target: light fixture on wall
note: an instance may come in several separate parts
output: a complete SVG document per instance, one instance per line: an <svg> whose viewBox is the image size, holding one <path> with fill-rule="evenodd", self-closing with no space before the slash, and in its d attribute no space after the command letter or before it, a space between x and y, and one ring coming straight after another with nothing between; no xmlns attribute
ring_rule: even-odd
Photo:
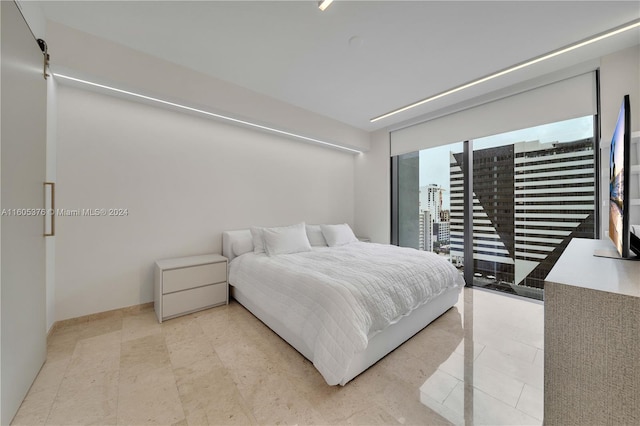
<svg viewBox="0 0 640 426"><path fill-rule="evenodd" d="M318 6L321 11L325 11L333 1L334 0L319 0L318 2Z"/></svg>
<svg viewBox="0 0 640 426"><path fill-rule="evenodd" d="M54 73L54 77L71 82L108 92L116 93L143 100L182 110L200 114L234 124L284 136L327 147L333 148L353 154L361 154L363 151L345 146L282 130L256 123L188 106L145 95L89 81L58 73Z"/></svg>
<svg viewBox="0 0 640 426"><path fill-rule="evenodd" d="M640 20L634 20L624 25L576 43L522 63L456 87L405 106L376 117L370 119L370 122L375 122L389 117L435 100L466 89L524 68L546 60L563 54L630 30L640 27Z"/></svg>

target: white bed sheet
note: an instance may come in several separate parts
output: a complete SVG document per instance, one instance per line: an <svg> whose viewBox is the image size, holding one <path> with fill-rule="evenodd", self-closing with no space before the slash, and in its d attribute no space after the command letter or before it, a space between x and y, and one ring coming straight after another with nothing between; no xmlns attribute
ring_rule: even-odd
<svg viewBox="0 0 640 426"><path fill-rule="evenodd" d="M461 289L464 283L458 271L447 261L434 254L401 247L359 242L339 247L315 248L309 252L268 257L264 254L246 253L230 262L229 280L232 285L251 297L264 311L277 313L292 335L298 336L312 352L311 360L329 385L341 383L355 355L365 350L370 339L380 332L446 291L453 289Z"/></svg>

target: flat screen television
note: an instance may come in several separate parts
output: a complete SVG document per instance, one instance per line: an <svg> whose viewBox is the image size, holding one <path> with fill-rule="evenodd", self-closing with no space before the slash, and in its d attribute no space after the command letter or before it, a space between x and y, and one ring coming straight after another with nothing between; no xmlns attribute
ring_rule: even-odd
<svg viewBox="0 0 640 426"><path fill-rule="evenodd" d="M629 95L625 95L619 113L616 126L612 137L609 164L609 236L617 250L617 257L626 258L635 258L632 252L640 257L640 239L630 231L630 199L629 195L630 173L630 143L631 139L630 106Z"/></svg>

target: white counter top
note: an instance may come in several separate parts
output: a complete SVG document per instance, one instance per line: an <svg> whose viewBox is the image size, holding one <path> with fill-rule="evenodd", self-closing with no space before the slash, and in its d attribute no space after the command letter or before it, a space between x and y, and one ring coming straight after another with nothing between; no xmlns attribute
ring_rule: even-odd
<svg viewBox="0 0 640 426"><path fill-rule="evenodd" d="M156 264L163 270L175 269L213 263L222 262L227 260L227 258L217 254L210 254L206 255L201 255L178 258L158 260L157 259Z"/></svg>
<svg viewBox="0 0 640 426"><path fill-rule="evenodd" d="M548 275L545 281L603 291L618 294L640 297L640 261L607 258L593 256L594 251L599 250L614 249L613 243L608 240L598 240L574 238Z"/></svg>

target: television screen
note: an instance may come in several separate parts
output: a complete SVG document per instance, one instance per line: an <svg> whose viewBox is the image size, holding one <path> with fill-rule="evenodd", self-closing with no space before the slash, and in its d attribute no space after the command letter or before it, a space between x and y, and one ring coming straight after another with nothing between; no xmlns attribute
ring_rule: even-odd
<svg viewBox="0 0 640 426"><path fill-rule="evenodd" d="M610 172L609 191L610 198L609 207L609 235L621 257L625 258L629 257L629 193L628 189L630 160L629 153L630 149L629 96L626 95L621 106L611 143L609 168Z"/></svg>

